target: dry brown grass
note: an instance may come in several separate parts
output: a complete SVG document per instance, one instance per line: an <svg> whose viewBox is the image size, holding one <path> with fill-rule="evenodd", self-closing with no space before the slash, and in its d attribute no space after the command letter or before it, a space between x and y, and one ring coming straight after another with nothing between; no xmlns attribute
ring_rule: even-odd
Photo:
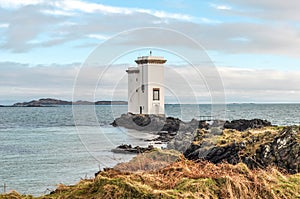
<svg viewBox="0 0 300 199"><path fill-rule="evenodd" d="M182 155L182 154L177 151L173 150L167 150L163 151L155 149L150 152L143 153L138 155L128 162L124 163L120 163L115 166L114 169L117 170L128 172L136 172L151 171L160 169L165 167L178 160Z"/></svg>
<svg viewBox="0 0 300 199"><path fill-rule="evenodd" d="M300 175L290 175L284 174L273 168L269 168L265 170L251 170L244 164L231 165L225 163L216 165L208 162L194 162L182 158L180 161L175 162L168 166L160 170L140 173L127 173L112 171L110 178L119 179L137 187L144 186L144 190L148 191L148 193L154 194L153 197L158 198L157 193L164 195L168 193L170 197L172 196L182 198L188 197L193 198L272 198L276 199L283 198L300 198L300 180ZM102 173L99 178L103 177Z"/></svg>
<svg viewBox="0 0 300 199"><path fill-rule="evenodd" d="M255 198L265 199L300 198L300 174L290 175L279 171L273 167L265 169L250 170L246 165L241 163L236 165L224 163L216 165L206 161L198 162L194 162L186 159L181 156L177 156L172 152L159 150L151 153L138 156L129 163L124 163L118 166L122 171L115 169L108 169L99 173L95 179L85 180L81 180L77 185L71 186L59 185L55 193L39 198L59 198L63 199L70 198L227 198L233 199L238 198L250 199ZM161 161L167 164L162 168L157 168L145 171L141 168L149 168L149 164L156 165L162 165ZM13 193L12 195L0 196L1 199L6 198L25 198L25 196L15 195L18 193ZM178 161L166 161L171 157L177 157ZM136 162L141 162L140 165L135 166ZM135 172L128 172L132 170Z"/></svg>
<svg viewBox="0 0 300 199"><path fill-rule="evenodd" d="M283 174L273 167L268 168L265 170L250 170L246 165L242 163L235 165L224 163L216 165L209 162L195 162L187 160L181 157L179 161L172 163L165 168L153 171L134 173L127 173L111 170L108 175L103 173L99 176L105 176L116 179L121 179L138 187L139 186L143 185L146 190L155 195L157 193L167 193L171 196L178 197L205 198L272 198L276 199L283 198L295 198L299 197L300 183L300 175L291 175Z"/></svg>

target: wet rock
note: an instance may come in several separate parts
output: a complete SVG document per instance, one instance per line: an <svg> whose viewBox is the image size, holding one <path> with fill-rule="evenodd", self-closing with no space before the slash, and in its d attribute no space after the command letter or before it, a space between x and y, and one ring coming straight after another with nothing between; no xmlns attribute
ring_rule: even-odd
<svg viewBox="0 0 300 199"><path fill-rule="evenodd" d="M208 128L209 124L208 124L203 121L201 123L197 120L194 119L189 122L184 122L179 119L180 118L169 117L165 118L164 116L158 115L136 114L126 113L128 114L122 114L121 117L115 119L115 120L110 124L116 127L119 126L124 127L130 129L157 132L162 131L166 131L171 134L179 131L192 132L200 126L205 126Z"/></svg>
<svg viewBox="0 0 300 199"><path fill-rule="evenodd" d="M199 123L198 128L203 129L201 128L208 129L209 129L209 125L206 121L202 120L203 121L199 121Z"/></svg>
<svg viewBox="0 0 300 199"><path fill-rule="evenodd" d="M114 126L114 127L119 126L124 127L129 129L133 129L143 131L160 131L163 127L165 124L165 120L166 120L164 116L156 115L136 114L126 113L128 114L122 114L121 117L117 118L110 124Z"/></svg>
<svg viewBox="0 0 300 199"><path fill-rule="evenodd" d="M160 130L165 131L172 133L170 132L176 132L178 131L181 124L182 123L183 123L180 119L171 117L167 117L165 121L165 123L162 129Z"/></svg>
<svg viewBox="0 0 300 199"><path fill-rule="evenodd" d="M150 116L148 115L133 115L132 119L135 124L139 126L144 127L150 124L151 122Z"/></svg>
<svg viewBox="0 0 300 199"><path fill-rule="evenodd" d="M117 153L143 153L147 151L150 151L154 149L153 145L149 145L148 147L141 147L139 146L133 147L129 144L130 145L124 144L119 146L118 146L114 149L111 150L112 152Z"/></svg>
<svg viewBox="0 0 300 199"><path fill-rule="evenodd" d="M249 120L243 119L239 119L241 120L236 120L230 121L232 122L226 121L224 124L224 128L227 129L234 129L240 131L244 131L250 128L260 128L264 127L271 126L271 122L270 122L266 120L256 119Z"/></svg>

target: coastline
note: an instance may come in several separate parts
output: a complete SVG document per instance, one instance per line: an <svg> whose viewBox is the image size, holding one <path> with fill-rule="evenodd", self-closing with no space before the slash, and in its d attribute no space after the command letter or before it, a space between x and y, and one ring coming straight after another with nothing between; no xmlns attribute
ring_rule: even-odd
<svg viewBox="0 0 300 199"><path fill-rule="evenodd" d="M299 195L299 179L300 181L299 167L294 167L295 170L284 169L284 165L275 165L270 162L263 166L251 165L244 161L236 161L234 153L245 156L239 160L246 160L253 159L250 152L260 152L262 158L271 154L273 147L282 157L286 156L287 152L279 152L291 144L296 147L293 150L287 149L283 151L292 151L299 153L300 126L283 127L273 126L269 123L263 120L254 120L249 123L250 127L245 129L241 128L242 124L245 120L227 122L227 127L235 127L220 129L219 127L220 121L211 124L205 124L202 120L199 125L193 138L189 138L190 146L184 153L175 152L177 155L170 151L172 143L175 151L181 150L175 147L176 143L180 146L186 141L178 133L173 139L168 142L168 150L160 150L156 149L141 153L127 163L120 163L113 168L107 168L95 174L95 178L82 180L77 184L73 186L59 185L56 190L41 198L78 197L96 197L88 190L92 187L97 187L101 196L111 195L113 197L121 196L134 197L151 195L156 199L163 195L156 195L155 186L149 185L153 183L147 176L152 175L152 171L165 173L167 169L181 168L186 169L184 165L188 165L189 170L198 169L189 174L192 178L183 179L170 177L175 182L172 189L164 190L164 188L160 188L162 194L167 197L167 193L177 197L182 197L182 194L188 195L192 198L201 193L213 196L224 196L224 185L222 179L227 179L226 175L239 177L233 178L231 183L246 183L241 185L252 187L242 179L260 175L272 176L273 180L268 187L262 180L257 184L264 193L266 198L289 197ZM189 189L183 189L178 187L183 181L188 184L194 179L205 180L213 180L212 183L217 183L219 188L203 184L205 192L193 191ZM141 178L145 178L149 180L142 182L153 188L145 190L137 184L138 189L133 192L132 188L128 187L127 181L121 181L115 185L115 180L129 178L134 181L129 183L141 183L135 180L137 171ZM205 156L194 155L196 151L209 155L209 150L215 152L209 156L218 157L218 161L210 160L206 159ZM280 176L284 176L285 183L288 183L292 190L279 186L282 181ZM210 168L214 171L221 172L220 176L215 177L204 168ZM4 196L22 198L27 197L14 192ZM121 192L112 192L112 190L106 188L114 185L116 189L124 190ZM270 192L271 187L276 187L282 191L277 193ZM288 168L296 164L294 163L282 160L281 163L285 162L290 164ZM179 170L174 172L174 175L178 175L182 172ZM207 174L198 176L197 172L203 172ZM99 180L103 182L100 186L96 185ZM292 160L298 160L291 155L288 153ZM224 154L229 153L227 156L220 154L220 149ZM243 195L245 190L237 190ZM169 158L170 153L176 159ZM179 189L182 192L171 192ZM215 140L214 147L210 144ZM259 151L259 149L266 149L266 151ZM253 127L253 121L257 126ZM250 192L251 195L257 192ZM250 144L255 142L255 146ZM226 157L232 158L226 160ZM82 190L79 194L78 190Z"/></svg>
<svg viewBox="0 0 300 199"><path fill-rule="evenodd" d="M207 197L217 198L240 197L256 196L260 194L261 198L294 198L300 195L300 175L299 171L288 174L289 170L284 170L271 164L262 168L257 167L251 168L244 163L227 163L222 161L218 163L213 163L204 159L196 161L191 160L187 157L184 157L178 152L170 150L161 150L155 149L144 153L141 153L127 163L121 163L112 168L107 168L95 174L95 178L87 179L83 179L77 184L69 186L60 184L56 190L44 196L37 198L73 198L79 197L84 198L99 197L103 198L112 197L110 198L137 197L142 198L146 197L155 198L188 197L192 198ZM288 135L289 130L294 129L295 140L299 143L300 126L281 127L271 126L257 128L251 128L241 131L230 129L225 130L223 134L215 134L223 139L213 139L205 131L207 128L198 129L197 135L193 140L193 147L197 145L199 146L199 142L206 143L206 140L218 140L215 144L222 147L228 146L232 143L242 143L255 135L257 139L256 144L263 143L261 144L270 143L278 144L278 152L284 145L284 137L290 138L292 134ZM27 198L32 196L21 195L16 192L12 192L8 194L0 196L0 198ZM248 153L254 150L248 142L243 148ZM281 139L281 142L277 140L273 140L273 136ZM290 146L291 142L285 142L286 145ZM263 156L266 154L261 152Z"/></svg>
<svg viewBox="0 0 300 199"><path fill-rule="evenodd" d="M12 122L15 122L14 117L11 117L11 115L14 115L19 118L24 118L21 120L27 121L25 125L27 125L31 128L30 126L37 124L39 125L38 129L39 128L45 124L47 128L49 125L49 121L46 116L56 115L55 118L59 121L66 121L67 120L62 120L58 118L69 118L68 120L72 121L72 108L68 106L63 106L65 107L58 107L44 108L46 109L40 108L42 109L38 108L37 109L33 108L26 108L16 109L16 108L4 110L3 114L9 116L7 121L10 121L10 117ZM297 106L280 106L279 108L281 109L275 109L279 106L274 106L268 105L266 110L269 110L268 106L269 107L277 112L281 110L285 110L285 112L289 112L289 116L293 116L291 114L293 110L297 110ZM98 106L96 110L97 110L97 113L101 113L100 117L103 113L103 119L100 120L103 121L109 117L105 116L115 107L107 106ZM196 106L190 105L183 107L179 106L181 105L174 106L176 107L172 106L167 106L167 110L170 114L170 110L172 110L171 113L176 113L177 108L182 107L185 111L190 110L191 110ZM41 117L42 121L42 122L37 123L35 122L39 120L32 120L32 124L30 120L29 120L26 115L31 115L37 113L42 113L43 117ZM107 125L113 120L109 118L108 122L103 122L99 125L105 125L100 127L105 129L105 130L109 130L113 128L111 126L107 129L106 129ZM80 177L84 177L86 175L84 174L77 176L75 172L75 176L74 174L70 174L69 173L68 178L73 179L80 179ZM126 111L126 106L120 106L121 108L120 109L119 106L115 109L122 113L125 109ZM234 113L234 110L241 110L240 106L231 106L231 109ZM254 106L255 112L258 113L262 110L261 114L263 114L264 109L258 108L260 109L256 109ZM285 115L281 115L282 118L279 117L280 123L284 123ZM96 172L98 167L97 164L96 164L92 171L90 176L92 176L94 172L95 170ZM200 105L201 110L205 110L205 109L210 106L204 106ZM247 105L245 110L249 108L253 108L252 105ZM124 143L129 144L132 142L128 141L127 141L123 140L125 141L120 143ZM85 106L82 106L81 109L82 111L86 110ZM82 125L89 125L89 123L82 122ZM63 182L58 180L53 183L49 183L55 185L57 181L58 182ZM7 125L5 124L7 127L11 128L9 122ZM45 189L41 190L42 189L38 189L42 192L46 190ZM137 146L137 144L132 144L133 147ZM20 192L23 193L30 193L25 191ZM190 121L186 119L185 122L186 123ZM84 167L80 173L84 172ZM23 123L20 123L20 126L23 126ZM61 123L69 125L65 122ZM77 132L74 132L76 137ZM288 109L290 107L292 108L292 110ZM119 116L122 114L115 114ZM241 113L246 114L243 112L238 112ZM293 113L297 115L297 112ZM91 139L97 139L95 137ZM7 183L9 184L7 185L13 185L11 184ZM20 114L20 113L24 113L25 114ZM7 113L11 113L9 114L7 115ZM292 123L296 123L298 122L294 122ZM83 128L85 127L81 127L79 128ZM53 130L50 129L52 132L54 129ZM113 147L109 148L112 149ZM64 131L63 134L65 134ZM114 139L113 136L112 139ZM73 180L70 181L73 182ZM68 184L68 182L65 183ZM261 107L263 106L258 106ZM15 123L10 123L13 124ZM56 125L55 123L54 126Z"/></svg>

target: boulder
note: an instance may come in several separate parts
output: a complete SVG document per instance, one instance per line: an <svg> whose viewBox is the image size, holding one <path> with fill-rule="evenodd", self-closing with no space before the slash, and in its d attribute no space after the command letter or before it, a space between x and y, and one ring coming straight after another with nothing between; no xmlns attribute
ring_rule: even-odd
<svg viewBox="0 0 300 199"><path fill-rule="evenodd" d="M121 117L115 119L111 124L112 125L116 127L117 126L121 126L126 128L131 129L146 131L158 132L161 131L166 131L170 133L176 132L180 129L181 125L184 127L184 122L177 118L169 117L165 118L164 116L158 115L138 114L134 114L129 113L125 114L122 114Z"/></svg>
<svg viewBox="0 0 300 199"><path fill-rule="evenodd" d="M165 121L165 123L162 129L160 130L163 131L168 131L169 133L173 132L177 132L179 130L180 124L183 122L180 119L171 117L167 117Z"/></svg>
<svg viewBox="0 0 300 199"><path fill-rule="evenodd" d="M141 131L160 131L163 127L165 123L165 118L164 116L156 115L138 114L134 114L128 113L126 114L122 114L121 117L117 118L110 124L114 126L114 127L119 126L124 127L129 129L133 129Z"/></svg>
<svg viewBox="0 0 300 199"><path fill-rule="evenodd" d="M130 145L124 144L122 145L120 145L116 147L117 148L111 150L112 152L117 153L125 153L123 154L130 153L144 153L144 152L153 150L155 148L151 145L150 145L147 147L141 147L139 146L133 147L129 144Z"/></svg>
<svg viewBox="0 0 300 199"><path fill-rule="evenodd" d="M150 124L151 123L151 119L149 115L133 115L132 119L135 124L139 126L144 127Z"/></svg>

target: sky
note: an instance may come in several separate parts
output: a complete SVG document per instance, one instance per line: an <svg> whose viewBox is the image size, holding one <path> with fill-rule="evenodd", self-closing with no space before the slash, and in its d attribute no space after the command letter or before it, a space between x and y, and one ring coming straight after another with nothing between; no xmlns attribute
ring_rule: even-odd
<svg viewBox="0 0 300 199"><path fill-rule="evenodd" d="M75 92L83 100L89 100L91 95L97 100L127 100L126 67L134 65L135 57L147 54L152 48L155 55L162 55L168 59L166 70L166 103L191 103L190 96L196 97L196 103L210 103L213 91L210 85L210 70L222 86L225 103L300 103L300 26L300 1L264 0L259 1L247 0L225 0L221 1L213 0L194 1L190 0L159 0L150 1L132 0L128 1L114 0L55 0L51 1L35 0L0 0L0 104L7 104L34 99L49 97L72 100ZM201 48L203 53L198 60L203 63L211 62L207 65L203 64L198 77L184 54L191 54L197 51L193 46L186 46L188 40L197 43ZM108 70L104 70L106 66L101 63L101 55L112 54L120 47L131 50L113 60ZM111 44L109 50L103 54L98 54L99 61L93 57L96 67L103 69L94 71L93 67L82 70L86 63L91 64L91 55L96 51L103 51L105 45ZM78 75L84 78L79 87L77 83ZM136 35L135 30L145 30ZM148 28L154 28L152 32L147 32ZM181 54L175 53L183 49Z"/></svg>

